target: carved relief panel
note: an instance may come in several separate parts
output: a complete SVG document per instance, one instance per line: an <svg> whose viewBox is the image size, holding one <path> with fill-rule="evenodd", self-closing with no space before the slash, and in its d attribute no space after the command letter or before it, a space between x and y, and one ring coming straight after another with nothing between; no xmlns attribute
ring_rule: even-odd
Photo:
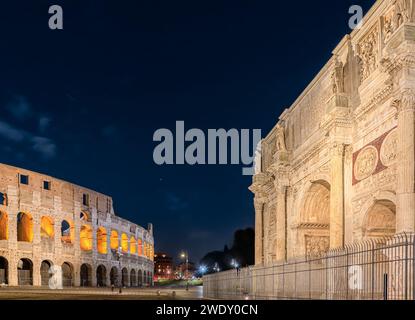
<svg viewBox="0 0 415 320"><path fill-rule="evenodd" d="M329 237L327 236L307 236L309 235L305 236L305 241L306 255L307 259L315 259L320 257L326 253L329 249Z"/></svg>
<svg viewBox="0 0 415 320"><path fill-rule="evenodd" d="M355 185L361 181L386 169L395 163L397 152L397 132L395 128L384 134L360 150L353 154L353 185Z"/></svg>
<svg viewBox="0 0 415 320"><path fill-rule="evenodd" d="M404 23L412 21L412 15L413 7L412 9L413 0L389 0L392 5L388 12L383 16L382 21L382 25L383 37L385 44L389 41L395 31Z"/></svg>
<svg viewBox="0 0 415 320"><path fill-rule="evenodd" d="M378 39L379 35L378 27L376 26L363 38L357 46L357 53L359 57L360 61L360 77L361 83L364 81L377 69L379 60L379 46L378 48L379 43Z"/></svg>

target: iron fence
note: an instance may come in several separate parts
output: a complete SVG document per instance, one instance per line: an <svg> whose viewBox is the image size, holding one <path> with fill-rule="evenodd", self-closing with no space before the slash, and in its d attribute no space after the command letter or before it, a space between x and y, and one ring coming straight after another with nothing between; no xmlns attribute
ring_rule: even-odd
<svg viewBox="0 0 415 320"><path fill-rule="evenodd" d="M415 252L415 239L414 234L400 234L389 238L379 238L353 244L340 249L332 250L318 257L292 259L288 261L264 266L256 266L208 275L204 277L204 297L218 299L317 299L340 300L378 300L382 299L397 300L415 300L415 280L414 276Z"/></svg>

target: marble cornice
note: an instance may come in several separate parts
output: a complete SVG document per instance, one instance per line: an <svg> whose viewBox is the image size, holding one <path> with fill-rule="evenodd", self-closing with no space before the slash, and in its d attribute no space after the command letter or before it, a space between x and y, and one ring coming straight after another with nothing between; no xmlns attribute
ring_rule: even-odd
<svg viewBox="0 0 415 320"><path fill-rule="evenodd" d="M354 121L359 121L364 116L372 110L372 109L386 101L388 98L392 96L393 91L393 87L394 87L392 83L389 83L386 85L380 90L375 94L372 97L366 104L362 105L355 110L354 113Z"/></svg>
<svg viewBox="0 0 415 320"><path fill-rule="evenodd" d="M292 169L293 171L297 171L305 162L307 162L318 154L323 148L327 143L327 138L323 137L321 140L314 144L312 148L297 156L293 161L292 165Z"/></svg>

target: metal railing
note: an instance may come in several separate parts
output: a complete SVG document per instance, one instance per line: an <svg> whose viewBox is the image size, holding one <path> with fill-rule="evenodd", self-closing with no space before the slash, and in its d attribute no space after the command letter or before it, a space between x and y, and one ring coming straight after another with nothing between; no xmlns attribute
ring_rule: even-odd
<svg viewBox="0 0 415 320"><path fill-rule="evenodd" d="M319 257L292 259L288 261L264 266L255 266L208 275L203 277L204 289L204 297L220 299L320 299L343 300L378 300L382 299L397 300L415 300L414 258L415 254L415 239L414 234L399 234L389 238L380 238L352 244L340 249L331 250Z"/></svg>

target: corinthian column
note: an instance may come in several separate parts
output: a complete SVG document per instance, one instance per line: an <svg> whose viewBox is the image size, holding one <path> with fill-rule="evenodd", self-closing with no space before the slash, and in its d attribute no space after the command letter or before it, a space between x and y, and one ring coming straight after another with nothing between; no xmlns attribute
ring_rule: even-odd
<svg viewBox="0 0 415 320"><path fill-rule="evenodd" d="M287 256L286 247L287 240L286 238L287 234L286 229L287 225L286 206L286 186L276 186L277 195L276 212L276 260L281 261L286 260Z"/></svg>
<svg viewBox="0 0 415 320"><path fill-rule="evenodd" d="M415 168L415 150L414 146L415 128L414 122L415 118L414 114L415 108L415 92L409 88L403 91L400 101L397 102L398 112L398 124L397 129L398 139L398 154L399 164L397 167L397 222L397 233L404 232L414 232L415 218L415 195L414 191Z"/></svg>
<svg viewBox="0 0 415 320"><path fill-rule="evenodd" d="M330 198L330 248L342 247L344 244L344 144L334 143L331 148L331 175Z"/></svg>
<svg viewBox="0 0 415 320"><path fill-rule="evenodd" d="M264 202L261 198L255 197L254 201L255 213L255 265L258 265L263 264L264 260L263 243L264 234L263 229L263 210Z"/></svg>

